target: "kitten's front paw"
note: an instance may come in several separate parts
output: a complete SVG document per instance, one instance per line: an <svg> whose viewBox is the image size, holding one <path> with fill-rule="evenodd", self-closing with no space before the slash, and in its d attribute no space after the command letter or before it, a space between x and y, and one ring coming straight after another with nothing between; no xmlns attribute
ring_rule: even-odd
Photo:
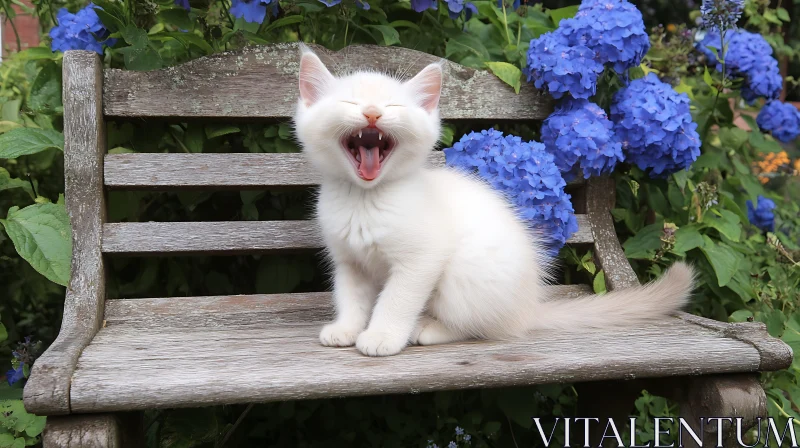
<svg viewBox="0 0 800 448"><path fill-rule="evenodd" d="M353 346L356 342L356 340L361 329L352 327L338 322L335 322L324 326L320 334L320 341L324 346L343 347Z"/></svg>
<svg viewBox="0 0 800 448"><path fill-rule="evenodd" d="M407 344L408 338L403 336L398 336L394 334L367 330L361 333L358 337L355 345L362 354L370 356L390 356L399 353Z"/></svg>

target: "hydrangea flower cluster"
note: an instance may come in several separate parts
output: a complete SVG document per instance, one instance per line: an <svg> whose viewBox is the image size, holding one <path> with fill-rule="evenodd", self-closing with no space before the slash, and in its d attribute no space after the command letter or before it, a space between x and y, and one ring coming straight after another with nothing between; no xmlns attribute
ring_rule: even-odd
<svg viewBox="0 0 800 448"><path fill-rule="evenodd" d="M411 6L414 11L418 12L422 12L429 9L436 10L438 9L438 0L411 0Z"/></svg>
<svg viewBox="0 0 800 448"><path fill-rule="evenodd" d="M497 7L501 10L504 6L513 10L517 10L520 6L521 1L519 0L506 1L504 0L498 0L497 3Z"/></svg>
<svg viewBox="0 0 800 448"><path fill-rule="evenodd" d="M784 142L790 142L797 138L800 134L800 112L796 107L791 104L774 100L769 102L762 108L757 117L756 121L760 129L770 132L778 140Z"/></svg>
<svg viewBox="0 0 800 448"><path fill-rule="evenodd" d="M561 22L559 28L569 39L572 45L585 45L597 53L596 60L602 64L611 64L614 70L619 73L623 73L628 69L639 65L643 57L650 48L650 40L645 28L641 13L635 5L623 0L590 0L583 3L575 17Z"/></svg>
<svg viewBox="0 0 800 448"><path fill-rule="evenodd" d="M783 81L777 61L772 55L774 51L761 34L740 30L725 32L725 38L727 49L724 55L725 69L727 75L745 78L741 93L743 98L749 102L753 102L759 97L764 97L768 99L776 99L780 94ZM722 71L721 39L719 32L709 31L700 43L699 48L710 61L717 61L716 70ZM717 55L709 49L710 48L716 49Z"/></svg>
<svg viewBox="0 0 800 448"><path fill-rule="evenodd" d="M525 70L528 81L533 81L535 86L540 89L546 88L554 98L560 98L568 93L575 98L588 98L595 94L598 76L603 72L603 65L595 60L596 54L586 46L570 46L567 40L556 30L531 41L527 57L528 65Z"/></svg>
<svg viewBox="0 0 800 448"><path fill-rule="evenodd" d="M763 231L770 232L774 230L774 215L773 211L776 207L775 202L760 195L757 198L757 203L755 207L750 199L746 202L747 208L748 218L751 223Z"/></svg>
<svg viewBox="0 0 800 448"><path fill-rule="evenodd" d="M58 25L50 30L49 35L52 39L51 46L51 51L84 50L94 51L103 55L103 45L113 46L117 39L108 39L110 33L101 22L95 10L100 8L91 3L73 15L65 8L60 9L57 14Z"/></svg>
<svg viewBox="0 0 800 448"><path fill-rule="evenodd" d="M696 130L697 124L692 121L689 99L685 93L679 94L673 90L671 86L659 80L655 74L651 73L645 77L633 81L625 88L616 93L611 108L611 118L615 124L615 133L621 143L627 159L643 170L649 170L652 177L662 177L687 168L700 156L700 138Z"/></svg>
<svg viewBox="0 0 800 448"><path fill-rule="evenodd" d="M25 378L24 373L24 363L21 362L16 370L13 368L7 371L6 376L9 386L11 386Z"/></svg>
<svg viewBox="0 0 800 448"><path fill-rule="evenodd" d="M450 148L444 149L447 164L471 172L476 171L497 190L503 192L517 208L520 215L551 242L551 255L555 255L573 233L577 231L577 224L570 196L564 192L565 182L551 155L545 149L544 145L534 141L524 143L520 137L510 135L504 136L502 132L492 129L466 134Z"/></svg>
<svg viewBox="0 0 800 448"><path fill-rule="evenodd" d="M188 11L191 9L190 5L189 0L174 0L174 4Z"/></svg>
<svg viewBox="0 0 800 448"><path fill-rule="evenodd" d="M708 29L719 30L723 30L735 28L738 21L742 14L744 7L745 0L703 0L701 7L702 21L703 26Z"/></svg>
<svg viewBox="0 0 800 448"><path fill-rule="evenodd" d="M528 53L528 65L526 72L529 81L533 81L537 88L545 87L556 98L560 98L567 92L576 98L587 98L595 94L598 75L602 73L605 64L609 64L619 73L639 64L650 46L641 13L634 5L624 0L585 0L574 18L562 20L556 30L531 41Z"/></svg>
<svg viewBox="0 0 800 448"><path fill-rule="evenodd" d="M466 20L469 20L473 14L477 14L478 10L476 6L472 3L465 3L465 0L445 0L446 5L447 3L449 17L452 19L458 18L463 12L465 15Z"/></svg>
<svg viewBox="0 0 800 448"><path fill-rule="evenodd" d="M597 105L584 99L565 99L558 104L555 110L543 123L541 131L542 141L549 153L554 156L554 161L561 171L565 180L569 181L582 174L584 178L611 172L618 162L624 161L621 145L615 136L612 123L608 118L604 110Z"/></svg>
<svg viewBox="0 0 800 448"><path fill-rule="evenodd" d="M237 18L243 18L246 22L262 24L265 19L269 7L270 15L277 16L278 12L278 0L232 0L231 4L230 13Z"/></svg>

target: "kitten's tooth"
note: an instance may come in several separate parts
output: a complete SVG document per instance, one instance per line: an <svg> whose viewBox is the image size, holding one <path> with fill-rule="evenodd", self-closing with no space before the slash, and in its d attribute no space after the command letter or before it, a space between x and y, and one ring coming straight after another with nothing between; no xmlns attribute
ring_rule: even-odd
<svg viewBox="0 0 800 448"><path fill-rule="evenodd" d="M379 132L379 136L378 134L379 140L382 140L383 135L382 132Z"/></svg>
<svg viewBox="0 0 800 448"><path fill-rule="evenodd" d="M361 138L362 138L362 131L359 131L358 133L358 137Z"/></svg>

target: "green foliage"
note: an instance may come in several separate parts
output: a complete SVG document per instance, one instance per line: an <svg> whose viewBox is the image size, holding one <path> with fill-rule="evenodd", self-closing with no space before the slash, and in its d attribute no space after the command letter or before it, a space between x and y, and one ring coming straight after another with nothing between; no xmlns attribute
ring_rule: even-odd
<svg viewBox="0 0 800 448"><path fill-rule="evenodd" d="M625 251L642 282L657 277L675 260L686 259L697 267L700 282L691 311L727 322L758 321L800 353L800 205L791 199L800 197L799 166L766 166L764 155L785 152L790 160L798 160L800 153L795 145L783 145L759 131L752 118L760 106L745 105L738 96L738 83L699 63L683 26L653 30L653 46L643 65L627 74L633 80L653 71L690 97L703 142L702 155L689 171L654 180L636 168L624 165L616 171L617 205L612 214ZM107 67L131 70L152 70L248 45L300 41L318 43L336 51L350 44L398 45L441 56L476 69L488 70L519 92L528 43L575 13L575 6L546 10L539 4L512 11L493 0L475 0L479 13L470 21L449 18L446 6L416 14L407 0L372 0L368 11L356 8L350 0L329 9L316 0L281 1L281 13L259 25L230 17L228 0L192 0L189 12L169 0L139 1L97 0L98 14L117 42L102 58ZM468 445L456 426L471 436L470 446L532 446L535 442L530 417L574 416L577 394L569 384L539 387L297 402L148 412L148 445L154 447L251 446L427 446L429 439L440 446ZM30 335L49 344L58 332L71 252L70 228L63 204L63 149L60 56L41 46L6 58L0 69L0 253L0 367L11 365L11 345ZM109 297L139 297L312 291L325 288L327 280L320 257L310 253L263 256L109 260ZM111 191L108 196L108 219L112 222L306 219L313 191L172 192ZM109 153L219 153L298 152L288 123L177 123L130 121L107 124ZM0 382L0 447L37 444L44 419L23 413L20 385L10 386ZM787 20L789 4L775 9L762 0L751 0L746 11L748 26L763 33L779 54L797 61L796 25ZM800 357L789 370L762 375L771 417L800 417ZM564 283L589 283L598 294L606 291L605 273L594 264L592 253L567 247L562 253ZM653 440L652 417L676 415L675 405L645 392L635 404L643 426L635 429L639 444ZM748 222L746 201L764 195L777 202L775 232L763 233ZM55 11L63 5L75 12L86 0L41 0L31 9L48 31ZM487 128L495 123L445 123L441 143L447 146L465 132ZM625 79L607 73L594 100L604 108ZM503 122L501 129L532 139L539 125ZM219 381L248 365L230 359ZM663 12L675 5L655 6Z"/></svg>

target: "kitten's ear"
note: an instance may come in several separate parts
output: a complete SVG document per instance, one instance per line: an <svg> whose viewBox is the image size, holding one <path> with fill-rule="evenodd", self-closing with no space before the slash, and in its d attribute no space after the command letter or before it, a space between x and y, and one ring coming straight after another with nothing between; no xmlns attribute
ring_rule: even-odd
<svg viewBox="0 0 800 448"><path fill-rule="evenodd" d="M326 87L335 79L322 62L314 53L305 48L301 57L300 65L299 84L300 96L305 105L309 106L317 102L322 96Z"/></svg>
<svg viewBox="0 0 800 448"><path fill-rule="evenodd" d="M433 112L438 106L441 93L443 75L441 63L434 63L427 66L406 84L418 93L421 98L420 103L423 108L429 112Z"/></svg>

